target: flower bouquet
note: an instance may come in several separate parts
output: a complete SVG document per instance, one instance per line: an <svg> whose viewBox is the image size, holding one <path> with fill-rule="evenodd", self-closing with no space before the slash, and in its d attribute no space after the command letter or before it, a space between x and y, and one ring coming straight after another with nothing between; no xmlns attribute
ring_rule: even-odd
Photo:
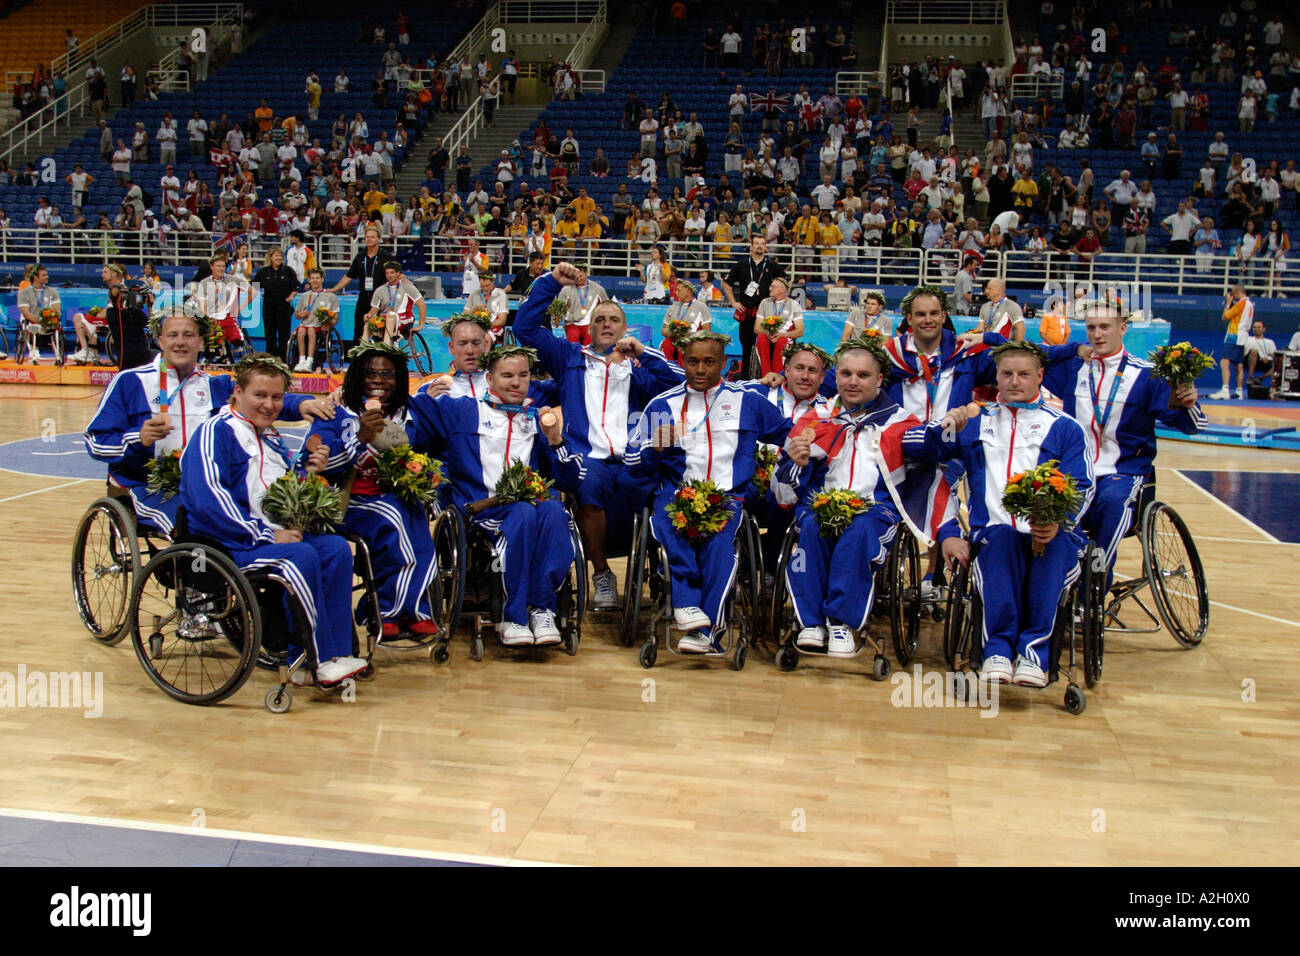
<svg viewBox="0 0 1300 956"><path fill-rule="evenodd" d="M496 504L503 505L521 501L536 505L550 498L552 481L544 477L522 461L516 461L507 468L498 481L493 493Z"/></svg>
<svg viewBox="0 0 1300 956"><path fill-rule="evenodd" d="M163 500L169 499L179 491L181 450L176 450L167 454L148 460L145 465L148 476L145 489L152 493L160 494Z"/></svg>
<svg viewBox="0 0 1300 956"><path fill-rule="evenodd" d="M104 319L105 311L104 307L94 306L86 310L86 316L93 324L101 324Z"/></svg>
<svg viewBox="0 0 1300 956"><path fill-rule="evenodd" d="M550 303L546 310L546 314L553 327L557 322L562 321L568 312L568 303L558 298Z"/></svg>
<svg viewBox="0 0 1300 956"><path fill-rule="evenodd" d="M370 336L382 336L386 334L387 328L387 318L382 312L367 319L366 324L367 331Z"/></svg>
<svg viewBox="0 0 1300 956"><path fill-rule="evenodd" d="M1065 524L1069 514L1080 506L1082 498L1074 478L1061 472L1057 467L1058 460L1051 460L1031 469L1013 475L1009 478L1002 497L1002 505L1011 516L1024 519L1034 525ZM1045 547L1034 541L1033 554L1040 557Z"/></svg>
<svg viewBox="0 0 1300 956"><path fill-rule="evenodd" d="M341 494L319 475L298 476L287 474L274 481L267 490L262 503L263 512L274 522L286 528L309 533L325 534L333 532L343 516Z"/></svg>
<svg viewBox="0 0 1300 956"><path fill-rule="evenodd" d="M320 331L324 332L332 328L338 317L338 312L323 306L315 309L312 314L315 319L319 322Z"/></svg>
<svg viewBox="0 0 1300 956"><path fill-rule="evenodd" d="M691 541L704 541L721 531L732 515L730 498L711 480L694 480L686 483L676 491L672 500L665 509L668 517L677 533Z"/></svg>
<svg viewBox="0 0 1300 956"><path fill-rule="evenodd" d="M848 528L856 517L867 512L873 503L854 491L842 489L822 489L813 493L810 502L810 506L820 527L822 537L837 538Z"/></svg>
<svg viewBox="0 0 1300 956"><path fill-rule="evenodd" d="M1153 364L1153 374L1169 383L1173 387L1192 384L1201 374L1214 367L1214 359L1212 355L1207 355L1186 341L1175 344L1161 346L1148 354L1148 358Z"/></svg>
<svg viewBox="0 0 1300 956"><path fill-rule="evenodd" d="M384 451L375 457L374 462L378 476L378 484L385 491L393 493L404 501L413 505L422 506L434 503L438 496L438 490L445 480L441 461L413 451L410 445L400 445Z"/></svg>
<svg viewBox="0 0 1300 956"><path fill-rule="evenodd" d="M754 473L751 483L756 492L760 495L765 495L770 487L771 481L778 459L778 453L774 446L759 444L755 447L754 460Z"/></svg>
<svg viewBox="0 0 1300 956"><path fill-rule="evenodd" d="M207 327L204 333L205 345L206 350L212 352L217 352L222 348L225 338L225 330L219 322L211 322Z"/></svg>
<svg viewBox="0 0 1300 956"><path fill-rule="evenodd" d="M692 328L692 323L684 319L677 318L669 320L667 336L670 341L675 347L679 347L684 339L691 334Z"/></svg>
<svg viewBox="0 0 1300 956"><path fill-rule="evenodd" d="M770 338L775 338L779 336L782 328L786 323L786 317L776 315L764 316L760 323L760 327L764 333Z"/></svg>
<svg viewBox="0 0 1300 956"><path fill-rule="evenodd" d="M53 307L47 307L40 310L39 315L41 330L42 334L53 334L59 331L61 324L61 313L60 309Z"/></svg>

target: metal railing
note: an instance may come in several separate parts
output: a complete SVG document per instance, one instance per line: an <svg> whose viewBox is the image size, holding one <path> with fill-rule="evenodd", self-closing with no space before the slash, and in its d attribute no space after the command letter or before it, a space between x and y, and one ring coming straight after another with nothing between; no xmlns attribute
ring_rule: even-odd
<svg viewBox="0 0 1300 956"><path fill-rule="evenodd" d="M1063 95L1064 73L1055 69L1051 74L1024 74L1012 77L1010 94L1013 99L1030 100L1036 99L1040 94L1046 94L1053 102L1059 102Z"/></svg>
<svg viewBox="0 0 1300 956"><path fill-rule="evenodd" d="M501 23L500 12L501 3L494 3L485 11L483 15L448 54L444 59L458 64L467 58L472 59L477 52L489 48L491 31Z"/></svg>
<svg viewBox="0 0 1300 956"><path fill-rule="evenodd" d="M1231 256L1202 257L1161 254L1102 253L1087 262L1069 254L1014 251L987 256L978 279L1002 278L1012 288L1060 289L1068 283L1182 294L1224 295L1241 280L1252 294L1300 296L1300 271L1294 258L1282 270L1271 260L1243 267ZM11 264L41 261L98 264L116 261L137 266L150 259L161 274L175 267L199 265L211 255L216 234L205 232L171 232L158 241L143 233L118 230L12 228L0 233L0 261ZM832 246L827 254L815 247L772 244L767 249L792 276L821 281L901 285L932 284L951 288L963 254L959 250L852 246ZM610 238L563 241L553 236L549 263L567 260L581 264L597 275L634 276L650 256L651 245ZM747 241L716 242L675 239L660 242L670 263L685 276L705 269L717 277L749 253ZM427 239L421 265L430 272L460 272L470 236L440 235ZM526 265L528 250L525 237L474 236L499 273L514 272ZM346 269L362 243L358 237L339 235L314 235L306 237L322 269ZM249 234L250 257L258 269L268 251L288 245L287 236ZM423 240L413 236L386 237L381 244L385 254L402 257Z"/></svg>
<svg viewBox="0 0 1300 956"><path fill-rule="evenodd" d="M835 90L837 95L857 94L866 95L873 91L884 94L887 72L877 71L841 71L836 73L835 82Z"/></svg>
<svg viewBox="0 0 1300 956"><path fill-rule="evenodd" d="M607 17L606 0L503 0L498 5L500 9L500 22L537 24L544 23L578 23L597 20L604 22Z"/></svg>
<svg viewBox="0 0 1300 956"><path fill-rule="evenodd" d="M190 91L190 71L172 68L151 70L147 73L147 78L152 81L157 81L158 89L162 92Z"/></svg>
<svg viewBox="0 0 1300 956"><path fill-rule="evenodd" d="M32 146L42 147L46 137L55 135L60 125L71 127L73 115L84 118L89 101L89 85L83 77L76 77L76 72L109 48L146 29L186 24L217 26L239 22L243 16L243 4L152 5L141 9L52 62L52 72L63 71L70 85L65 94L0 134L0 157L13 165L15 157ZM178 61L178 52L174 50L162 58Z"/></svg>
<svg viewBox="0 0 1300 956"><path fill-rule="evenodd" d="M1006 17L1004 0L887 0L885 23L949 23L992 24L1005 22Z"/></svg>

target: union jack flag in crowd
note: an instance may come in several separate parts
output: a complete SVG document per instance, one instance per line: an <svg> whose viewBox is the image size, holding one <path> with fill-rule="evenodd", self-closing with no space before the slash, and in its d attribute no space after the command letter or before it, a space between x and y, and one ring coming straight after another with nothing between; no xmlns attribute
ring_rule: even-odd
<svg viewBox="0 0 1300 956"><path fill-rule="evenodd" d="M239 246L247 244L247 237L241 233L232 230L227 232L221 237L213 236L213 252L224 251L231 255L235 255Z"/></svg>
<svg viewBox="0 0 1300 956"><path fill-rule="evenodd" d="M768 111L785 112L789 106L790 98L789 94L777 94L771 91L766 94L755 94L750 97L751 107L751 112L761 111Z"/></svg>

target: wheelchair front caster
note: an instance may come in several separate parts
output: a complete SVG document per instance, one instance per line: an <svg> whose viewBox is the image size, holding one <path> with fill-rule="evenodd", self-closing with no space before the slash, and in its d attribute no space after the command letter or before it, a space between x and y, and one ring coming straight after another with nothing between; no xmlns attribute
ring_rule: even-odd
<svg viewBox="0 0 1300 956"><path fill-rule="evenodd" d="M566 653L571 656L577 656L580 641L580 637L576 629L565 636L563 644Z"/></svg>
<svg viewBox="0 0 1300 956"><path fill-rule="evenodd" d="M648 669L654 667L657 660L657 646L653 643L648 643L643 645L639 653L639 662L642 667Z"/></svg>
<svg viewBox="0 0 1300 956"><path fill-rule="evenodd" d="M797 667L799 656L798 651L792 646L781 646L778 651L776 657L776 661L780 669L787 672L792 671Z"/></svg>
<svg viewBox="0 0 1300 956"><path fill-rule="evenodd" d="M364 681L370 681L374 679L376 670L372 661L369 661L363 670L354 675L355 680Z"/></svg>
<svg viewBox="0 0 1300 956"><path fill-rule="evenodd" d="M1086 696L1082 688L1075 684L1070 684L1066 689L1064 700L1064 705L1067 711L1073 715L1078 715L1082 713L1086 706Z"/></svg>
<svg viewBox="0 0 1300 956"><path fill-rule="evenodd" d="M742 670L745 664L747 656L747 646L745 642L741 641L737 645L733 658L732 665L732 669L738 671Z"/></svg>
<svg viewBox="0 0 1300 956"><path fill-rule="evenodd" d="M430 650L429 655L432 662L440 664L446 663L449 658L449 651L445 643L436 643Z"/></svg>
<svg viewBox="0 0 1300 956"><path fill-rule="evenodd" d="M874 679L878 681L884 681L889 675L892 668L889 659L878 653L873 660L873 667L872 674Z"/></svg>
<svg viewBox="0 0 1300 956"><path fill-rule="evenodd" d="M484 641L480 634L476 634L471 638L470 645L470 656L473 661L482 661L484 654Z"/></svg>
<svg viewBox="0 0 1300 956"><path fill-rule="evenodd" d="M292 695L287 687L278 687L268 691L265 698L265 706L271 713L280 714L288 712L292 705Z"/></svg>

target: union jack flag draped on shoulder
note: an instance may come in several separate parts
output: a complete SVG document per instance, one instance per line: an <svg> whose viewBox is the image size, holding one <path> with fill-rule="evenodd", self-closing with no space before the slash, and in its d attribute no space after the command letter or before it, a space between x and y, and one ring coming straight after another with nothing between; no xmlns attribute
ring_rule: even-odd
<svg viewBox="0 0 1300 956"><path fill-rule="evenodd" d="M233 231L227 231L222 237L213 236L213 252L224 251L232 255L235 254L239 246L247 244L247 237L241 233Z"/></svg>

